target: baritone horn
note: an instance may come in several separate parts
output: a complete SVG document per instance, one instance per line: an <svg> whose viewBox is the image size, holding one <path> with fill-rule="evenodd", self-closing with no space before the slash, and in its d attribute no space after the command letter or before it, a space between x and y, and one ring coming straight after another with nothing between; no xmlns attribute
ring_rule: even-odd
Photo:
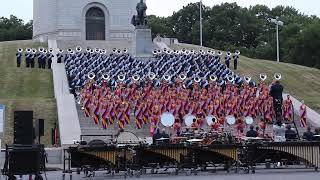
<svg viewBox="0 0 320 180"><path fill-rule="evenodd" d="M245 76L244 78L245 82L249 84L250 83L252 78L250 77L252 76Z"/></svg>
<svg viewBox="0 0 320 180"><path fill-rule="evenodd" d="M93 80L95 78L95 74L92 72L88 74L88 78L91 80Z"/></svg>
<svg viewBox="0 0 320 180"><path fill-rule="evenodd" d="M103 79L106 81L110 80L110 75L108 74L103 74L102 76L102 80Z"/></svg>
<svg viewBox="0 0 320 180"><path fill-rule="evenodd" d="M265 81L267 79L267 75L265 74L260 74L259 76L261 81Z"/></svg>
<svg viewBox="0 0 320 180"><path fill-rule="evenodd" d="M217 76L215 75L210 75L209 79L213 82L216 82L217 80Z"/></svg>
<svg viewBox="0 0 320 180"><path fill-rule="evenodd" d="M138 81L140 80L140 76L137 74L136 74L132 76L132 79L137 82Z"/></svg>
<svg viewBox="0 0 320 180"><path fill-rule="evenodd" d="M181 74L180 76L179 74L179 78L183 81L187 78L185 74Z"/></svg>
<svg viewBox="0 0 320 180"><path fill-rule="evenodd" d="M274 76L275 80L279 81L280 79L281 81L282 75L280 73L276 73Z"/></svg>
<svg viewBox="0 0 320 180"><path fill-rule="evenodd" d="M157 76L153 73L150 73L149 72L148 77L150 80L154 80L156 77Z"/></svg>

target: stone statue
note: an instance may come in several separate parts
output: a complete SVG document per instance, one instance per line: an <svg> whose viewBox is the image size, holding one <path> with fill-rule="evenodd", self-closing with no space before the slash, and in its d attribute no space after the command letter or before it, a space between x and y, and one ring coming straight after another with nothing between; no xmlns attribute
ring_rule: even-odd
<svg viewBox="0 0 320 180"><path fill-rule="evenodd" d="M148 23L147 22L146 17L146 13L147 7L143 0L139 0L141 1L137 4L136 8L137 12L137 15L135 15L132 17L132 21L131 23L137 28L146 28Z"/></svg>

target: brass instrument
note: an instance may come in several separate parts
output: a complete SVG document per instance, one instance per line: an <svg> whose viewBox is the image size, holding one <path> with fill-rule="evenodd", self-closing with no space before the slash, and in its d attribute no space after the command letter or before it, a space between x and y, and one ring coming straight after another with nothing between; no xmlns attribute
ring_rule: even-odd
<svg viewBox="0 0 320 180"><path fill-rule="evenodd" d="M260 74L259 76L261 81L265 81L267 79L267 75L265 74Z"/></svg>
<svg viewBox="0 0 320 180"><path fill-rule="evenodd" d="M122 82L124 82L126 77L125 76L124 74L121 74L117 76L119 81Z"/></svg>
<svg viewBox="0 0 320 180"><path fill-rule="evenodd" d="M77 52L81 52L82 50L83 49L79 46L77 46L76 49Z"/></svg>
<svg viewBox="0 0 320 180"><path fill-rule="evenodd" d="M278 81L282 79L282 75L279 73L278 73L274 74L275 81L276 80Z"/></svg>
<svg viewBox="0 0 320 180"><path fill-rule="evenodd" d="M91 80L92 80L96 77L94 73L92 72L88 74L88 78Z"/></svg>
<svg viewBox="0 0 320 180"><path fill-rule="evenodd" d="M245 82L249 84L250 83L252 79L251 76L245 76L244 78Z"/></svg>

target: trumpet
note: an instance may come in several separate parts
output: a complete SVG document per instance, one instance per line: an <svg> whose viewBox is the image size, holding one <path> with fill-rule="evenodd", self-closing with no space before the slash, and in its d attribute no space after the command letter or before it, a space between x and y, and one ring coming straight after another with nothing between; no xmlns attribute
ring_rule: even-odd
<svg viewBox="0 0 320 180"><path fill-rule="evenodd" d="M171 80L171 76L167 75L164 75L164 80L168 82Z"/></svg>
<svg viewBox="0 0 320 180"><path fill-rule="evenodd" d="M18 48L17 50L20 54L21 52L22 54L23 50L22 48Z"/></svg>
<svg viewBox="0 0 320 180"><path fill-rule="evenodd" d="M92 72L88 74L88 78L91 80L93 80L95 78L95 74Z"/></svg>
<svg viewBox="0 0 320 180"><path fill-rule="evenodd" d="M110 80L110 75L108 74L103 74L102 76L102 80L103 79L106 81Z"/></svg>
<svg viewBox="0 0 320 180"><path fill-rule="evenodd" d="M267 75L265 74L260 74L259 76L261 81L265 81L267 79Z"/></svg>
<svg viewBox="0 0 320 180"><path fill-rule="evenodd" d="M132 79L137 82L138 81L140 80L140 76L137 74L136 74L132 76Z"/></svg>
<svg viewBox="0 0 320 180"><path fill-rule="evenodd" d="M244 78L245 82L249 84L250 83L252 78L250 77L252 76L245 76Z"/></svg>
<svg viewBox="0 0 320 180"><path fill-rule="evenodd" d="M150 73L149 72L148 77L150 80L154 80L156 77L157 76L153 73Z"/></svg>
<svg viewBox="0 0 320 180"><path fill-rule="evenodd" d="M213 82L216 82L217 80L217 76L215 75L210 75L209 79Z"/></svg>
<svg viewBox="0 0 320 180"><path fill-rule="evenodd" d="M182 75L179 75L179 78L183 81L188 77L184 74L180 74Z"/></svg>
<svg viewBox="0 0 320 180"><path fill-rule="evenodd" d="M81 52L82 50L83 49L79 46L77 46L76 49L77 52Z"/></svg>
<svg viewBox="0 0 320 180"><path fill-rule="evenodd" d="M121 74L117 76L119 81L123 82L124 80L125 82L125 75L123 74Z"/></svg>
<svg viewBox="0 0 320 180"><path fill-rule="evenodd" d="M201 78L197 76L197 77L194 78L194 80L196 83L200 83L201 82Z"/></svg>
<svg viewBox="0 0 320 180"><path fill-rule="evenodd" d="M274 74L275 81L276 80L278 81L282 79L282 75L279 73L278 73Z"/></svg>

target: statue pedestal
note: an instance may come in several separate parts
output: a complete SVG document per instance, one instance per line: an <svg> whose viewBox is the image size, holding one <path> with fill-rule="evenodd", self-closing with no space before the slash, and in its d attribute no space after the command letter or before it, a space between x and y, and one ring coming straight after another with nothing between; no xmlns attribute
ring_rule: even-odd
<svg viewBox="0 0 320 180"><path fill-rule="evenodd" d="M151 29L145 28L138 28L136 29L135 30L135 51L135 57L144 57L144 58L148 57L152 57L153 44L152 41L151 33Z"/></svg>

